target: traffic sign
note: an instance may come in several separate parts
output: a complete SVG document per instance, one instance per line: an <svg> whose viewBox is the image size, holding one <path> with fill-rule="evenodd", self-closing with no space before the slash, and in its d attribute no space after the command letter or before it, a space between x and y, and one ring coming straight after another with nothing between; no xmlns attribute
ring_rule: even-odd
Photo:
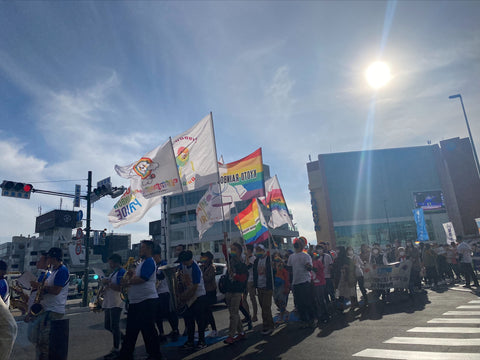
<svg viewBox="0 0 480 360"><path fill-rule="evenodd" d="M76 184L75 187L75 195L73 203L74 208L75 207L80 207L80 203L81 189L81 185Z"/></svg>
<svg viewBox="0 0 480 360"><path fill-rule="evenodd" d="M80 209L77 213L77 222L80 221L82 221L83 217L83 211L81 210Z"/></svg>
<svg viewBox="0 0 480 360"><path fill-rule="evenodd" d="M83 232L82 228L77 228L76 233L76 238L79 240L83 238Z"/></svg>

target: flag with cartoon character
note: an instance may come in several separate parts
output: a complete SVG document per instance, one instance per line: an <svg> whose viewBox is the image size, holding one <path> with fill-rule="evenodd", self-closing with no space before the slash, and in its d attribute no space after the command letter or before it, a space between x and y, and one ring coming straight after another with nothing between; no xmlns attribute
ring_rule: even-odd
<svg viewBox="0 0 480 360"><path fill-rule="evenodd" d="M162 145L149 152L133 163L126 166L115 166L115 170L120 177L130 179L130 188L135 191L141 193L145 199L149 199L163 196L179 192L181 192L181 187L177 172L175 159L170 142L169 140Z"/></svg>
<svg viewBox="0 0 480 360"><path fill-rule="evenodd" d="M197 189L201 187L218 181L216 151L214 137L212 116L209 114L190 129L172 138L172 144L182 186L185 191Z"/></svg>

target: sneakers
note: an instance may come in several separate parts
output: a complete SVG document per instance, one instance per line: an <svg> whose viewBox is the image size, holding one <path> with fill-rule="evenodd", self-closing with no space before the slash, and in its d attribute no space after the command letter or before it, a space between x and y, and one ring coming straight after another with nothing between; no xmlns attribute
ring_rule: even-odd
<svg viewBox="0 0 480 360"><path fill-rule="evenodd" d="M209 333L208 337L213 337L211 338L216 337L218 336L218 334L217 330L213 330Z"/></svg>
<svg viewBox="0 0 480 360"><path fill-rule="evenodd" d="M205 341L198 341L196 347L194 347L198 350L203 349L207 347L207 345Z"/></svg>
<svg viewBox="0 0 480 360"><path fill-rule="evenodd" d="M196 347L195 346L193 342L188 342L188 341L182 345L181 348L184 350L192 350Z"/></svg>
<svg viewBox="0 0 480 360"><path fill-rule="evenodd" d="M225 345L226 344L230 344L228 345L235 343L236 341L236 339L234 337L230 336L228 337L224 340Z"/></svg>
<svg viewBox="0 0 480 360"><path fill-rule="evenodd" d="M236 342L237 341L245 340L246 339L246 335L244 332L239 334L235 337Z"/></svg>
<svg viewBox="0 0 480 360"><path fill-rule="evenodd" d="M265 335L270 335L273 331L273 329L266 329L260 332L262 333L260 334Z"/></svg>

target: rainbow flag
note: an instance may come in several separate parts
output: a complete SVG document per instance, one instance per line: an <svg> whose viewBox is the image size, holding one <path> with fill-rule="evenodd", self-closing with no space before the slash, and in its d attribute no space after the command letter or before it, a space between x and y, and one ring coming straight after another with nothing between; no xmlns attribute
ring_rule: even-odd
<svg viewBox="0 0 480 360"><path fill-rule="evenodd" d="M260 243L268 239L269 235L268 227L264 218L261 210L258 205L258 201L255 197L248 206L234 218L234 222L239 229L242 234L246 244L251 244Z"/></svg>
<svg viewBox="0 0 480 360"><path fill-rule="evenodd" d="M262 150L260 148L251 154L237 161L226 164L219 164L220 185L224 184L228 184L234 187L240 200L246 200L266 195L265 194L265 189L262 156Z"/></svg>
<svg viewBox="0 0 480 360"><path fill-rule="evenodd" d="M265 186L267 194L265 199L261 202L271 210L271 216L268 225L272 228L276 228L284 224L289 224L290 228L294 228L292 220L287 207L286 202L281 189L276 175L265 182Z"/></svg>

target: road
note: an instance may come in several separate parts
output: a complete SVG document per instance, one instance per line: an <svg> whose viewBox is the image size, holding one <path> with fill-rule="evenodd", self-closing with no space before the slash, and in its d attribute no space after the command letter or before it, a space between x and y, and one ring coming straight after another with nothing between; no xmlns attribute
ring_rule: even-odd
<svg viewBox="0 0 480 360"><path fill-rule="evenodd" d="M261 322L254 323L254 329L247 332L247 340L228 346L219 341L198 352L184 352L171 344L162 346L162 353L169 359L286 359L290 360L325 359L443 359L480 359L480 299L479 295L460 286L456 286L415 295L413 301L403 295L392 295L388 303L376 302L364 308L336 315L330 323L315 329L300 329L298 322L293 321L287 324L279 326L271 336L265 337L260 334ZM92 313L78 307L71 307L66 317L70 319L69 360L101 359L111 348L111 335L103 329L103 313ZM25 326L19 323L21 329L11 359L20 360L34 358L34 347L26 341ZM225 337L228 324L228 312L225 306L216 306L215 316L221 335ZM146 356L141 335L138 340L135 359L144 359ZM169 324L164 325L169 332Z"/></svg>

